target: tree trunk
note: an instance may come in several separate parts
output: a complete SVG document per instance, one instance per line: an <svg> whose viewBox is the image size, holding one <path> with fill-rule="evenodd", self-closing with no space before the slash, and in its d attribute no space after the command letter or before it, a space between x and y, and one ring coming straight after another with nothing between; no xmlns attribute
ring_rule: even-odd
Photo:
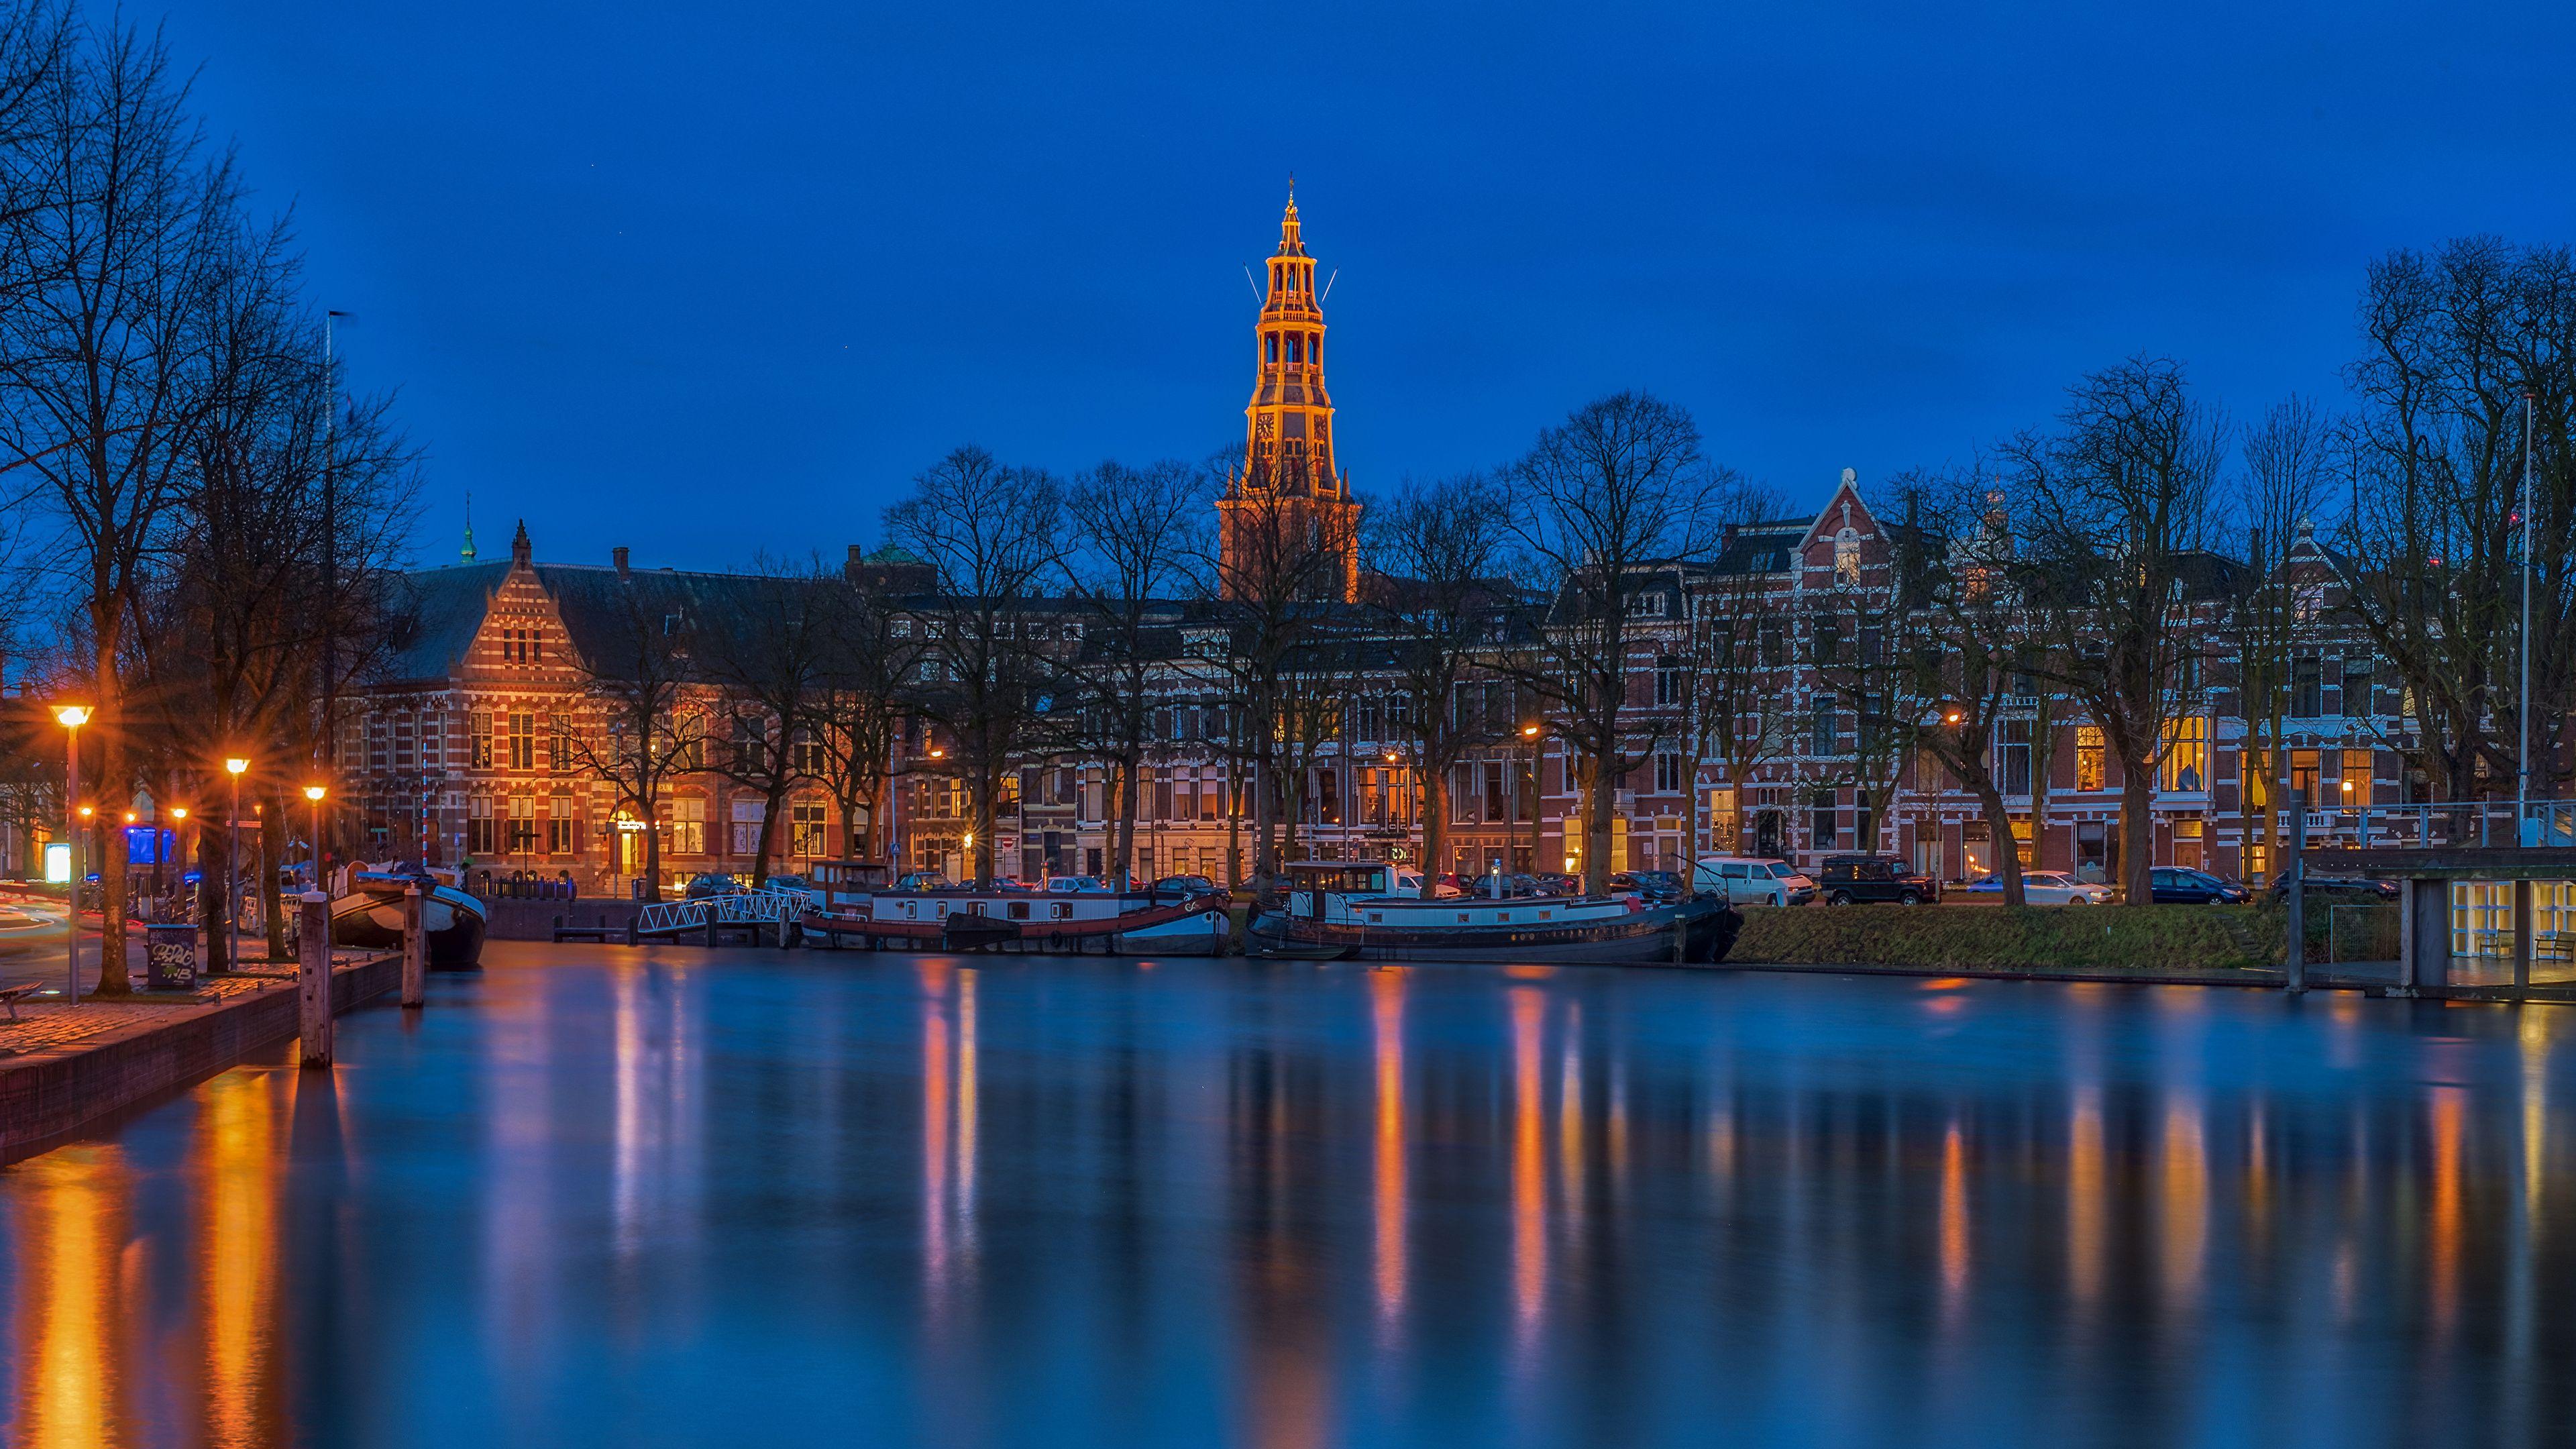
<svg viewBox="0 0 2576 1449"><path fill-rule="evenodd" d="M100 996L122 996L130 990L126 961L127 863L122 821L125 795L124 753L114 732L100 731L100 771L91 793L97 808L102 917L100 972L95 991ZM122 724L121 681L116 667L113 630L102 630L97 660L98 716Z"/></svg>
<svg viewBox="0 0 2576 1449"><path fill-rule="evenodd" d="M195 854L200 880L197 894L200 935L204 940L206 969L211 972L231 971L228 903L226 899L226 836L208 829L206 820L200 819Z"/></svg>
<svg viewBox="0 0 2576 1449"><path fill-rule="evenodd" d="M1116 813L1113 828L1112 880L1121 891L1129 887L1133 859L1135 831L1138 817L1137 784L1139 769L1138 757L1130 752L1113 760L1109 783Z"/></svg>
<svg viewBox="0 0 2576 1449"><path fill-rule="evenodd" d="M1983 772L1970 783L1985 815L1991 837L2001 843L1997 850L1997 873L2002 887L2003 905L2015 908L2026 906L2027 900L2017 845L2012 833L2012 822L2007 802L1989 772Z"/></svg>
<svg viewBox="0 0 2576 1449"><path fill-rule="evenodd" d="M2053 715L2044 691L2035 711L2032 732L2032 819L2034 864L2041 869L2047 869L2046 833L2048 828L2048 805L2055 748ZM2008 885L2008 892L2017 889Z"/></svg>
<svg viewBox="0 0 2576 1449"><path fill-rule="evenodd" d="M1426 768L1417 771L1423 803L1423 857L1420 863L1422 881L1418 896L1425 900L1436 899L1439 867L1446 838L1446 822L1449 817L1449 799L1447 770Z"/></svg>
<svg viewBox="0 0 2576 1449"><path fill-rule="evenodd" d="M658 821L655 804L639 798L638 802L645 846L645 901L658 903L661 899L660 856Z"/></svg>
<svg viewBox="0 0 2576 1449"><path fill-rule="evenodd" d="M975 883L987 887L995 878L995 846L993 830L997 814L998 780L989 769L980 771L972 803L972 826L974 842L971 853L971 866Z"/></svg>
<svg viewBox="0 0 2576 1449"><path fill-rule="evenodd" d="M772 856L771 845L779 819L779 812L786 795L785 780L774 778L764 793L762 827L757 836L751 884L755 889L768 878Z"/></svg>
<svg viewBox="0 0 2576 1449"><path fill-rule="evenodd" d="M2145 905L2152 902L2152 803L2154 796L2153 767L2124 763L2121 816L2122 872L2126 904Z"/></svg>
<svg viewBox="0 0 2576 1449"><path fill-rule="evenodd" d="M1582 756L1578 771L1584 829L1584 891L1587 896L1607 895L1610 873L1610 851L1614 774L1608 769L1608 752L1598 748ZM1616 751L1615 741L1607 749Z"/></svg>

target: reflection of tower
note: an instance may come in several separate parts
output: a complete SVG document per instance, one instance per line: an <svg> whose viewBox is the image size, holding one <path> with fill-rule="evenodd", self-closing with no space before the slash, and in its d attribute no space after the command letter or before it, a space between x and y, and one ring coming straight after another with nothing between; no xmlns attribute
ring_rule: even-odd
<svg viewBox="0 0 2576 1449"><path fill-rule="evenodd" d="M1315 263L1305 252L1292 190L1283 219L1279 248L1268 264L1268 290L1256 327L1257 382L1248 411L1245 458L1219 503L1226 593L1234 598L1276 590L1354 602L1358 586L1356 535L1360 506L1349 494L1346 476L1335 467L1331 404L1324 384L1321 351L1325 328L1315 287Z"/></svg>

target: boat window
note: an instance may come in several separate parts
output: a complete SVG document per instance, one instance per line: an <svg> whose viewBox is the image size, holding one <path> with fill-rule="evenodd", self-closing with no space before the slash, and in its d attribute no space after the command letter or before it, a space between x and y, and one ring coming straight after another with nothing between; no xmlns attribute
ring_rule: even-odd
<svg viewBox="0 0 2576 1449"><path fill-rule="evenodd" d="M1012 902L1008 904L1008 917L1017 920L1024 920L1029 918L1029 904L1025 902Z"/></svg>
<svg viewBox="0 0 2576 1449"><path fill-rule="evenodd" d="M1373 911L1369 913L1369 920L1373 923L1383 923L1384 917L1382 912Z"/></svg>
<svg viewBox="0 0 2576 1449"><path fill-rule="evenodd" d="M1069 919L1072 914L1072 908L1070 902L1056 902L1051 905L1051 913L1054 919Z"/></svg>
<svg viewBox="0 0 2576 1449"><path fill-rule="evenodd" d="M1553 912L1551 910L1543 909L1538 912L1538 918L1543 921L1552 919Z"/></svg>

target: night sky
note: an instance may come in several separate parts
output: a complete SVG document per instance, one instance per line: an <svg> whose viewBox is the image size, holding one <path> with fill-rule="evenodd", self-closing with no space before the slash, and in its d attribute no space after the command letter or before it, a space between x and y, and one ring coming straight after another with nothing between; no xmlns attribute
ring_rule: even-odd
<svg viewBox="0 0 2576 1449"><path fill-rule="evenodd" d="M877 513L925 463L965 441L1053 469L1205 453L1241 439L1255 305L1242 268L1270 252L1289 172L1324 274L1344 460L1361 492L1508 458L1573 405L1617 387L1648 387L1694 409L1711 453L1812 506L1846 465L1870 481L2048 419L2073 376L2138 350L2173 356L2240 415L2294 390L2338 396L2364 264L2384 250L2488 230L2522 242L2576 243L2570 126L2576 7L2380 5L2067 6L1139 6L326 4L279 0L175 9L166 29L211 135L234 139L263 204L296 207L317 302L358 314L342 345L356 386L401 388L400 415L428 454L418 560L453 562L468 490L485 558L524 515L542 558L711 567L877 539Z"/></svg>

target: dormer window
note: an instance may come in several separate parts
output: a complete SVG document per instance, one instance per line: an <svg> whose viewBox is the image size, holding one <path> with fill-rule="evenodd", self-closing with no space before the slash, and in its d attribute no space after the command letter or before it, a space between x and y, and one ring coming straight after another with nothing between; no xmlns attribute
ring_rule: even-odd
<svg viewBox="0 0 2576 1449"><path fill-rule="evenodd" d="M1861 557L1859 536L1856 530L1846 526L1835 538L1833 558L1834 580L1837 587L1857 587L1861 580Z"/></svg>

